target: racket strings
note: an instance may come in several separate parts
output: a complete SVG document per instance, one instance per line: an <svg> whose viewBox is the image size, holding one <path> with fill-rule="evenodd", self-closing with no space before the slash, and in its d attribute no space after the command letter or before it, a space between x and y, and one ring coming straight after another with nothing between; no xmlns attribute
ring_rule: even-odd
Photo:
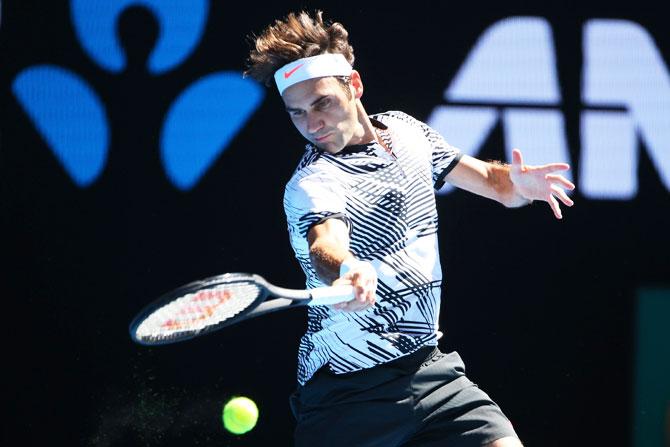
<svg viewBox="0 0 670 447"><path fill-rule="evenodd" d="M227 283L189 293L156 310L139 325L136 331L137 338L144 340L152 340L167 339L186 332L198 332L210 326L215 325L234 317L247 308L254 302L262 291L258 285L251 283Z"/></svg>

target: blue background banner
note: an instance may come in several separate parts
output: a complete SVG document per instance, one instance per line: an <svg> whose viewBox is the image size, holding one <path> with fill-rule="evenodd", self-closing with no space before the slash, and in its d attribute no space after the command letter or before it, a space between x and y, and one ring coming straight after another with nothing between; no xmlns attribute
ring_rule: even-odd
<svg viewBox="0 0 670 447"><path fill-rule="evenodd" d="M510 211L495 203L448 187L438 194L441 254L445 274L440 347L461 353L471 377L503 407L526 445L633 445L633 439L667 439L667 432L639 437L639 391L668 393L660 377L636 383L640 351L636 315L638 289L670 289L670 38L663 9L656 1L522 2L415 2L394 6L363 2L273 3L138 0L47 2L26 0L1 3L0 39L2 116L0 138L0 214L3 227L3 286L7 415L3 428L3 445L280 445L290 445L294 425L287 399L294 387L298 340L305 328L305 313L297 310L266 316L186 343L153 349L132 344L127 327L135 312L167 290L196 279L230 271L255 272L284 287L301 288L305 281L289 245L282 203L284 186L300 157L304 143L290 122L277 91L240 76L249 48L247 37L292 10L318 8L347 27L365 87L364 104L369 113L399 109L431 124L453 144L482 159L509 160L512 147L521 147L529 164L563 160L571 163L575 205L558 222L544 203ZM248 395L258 403L261 413L258 427L240 438L224 432L219 416L223 403L232 395Z"/></svg>

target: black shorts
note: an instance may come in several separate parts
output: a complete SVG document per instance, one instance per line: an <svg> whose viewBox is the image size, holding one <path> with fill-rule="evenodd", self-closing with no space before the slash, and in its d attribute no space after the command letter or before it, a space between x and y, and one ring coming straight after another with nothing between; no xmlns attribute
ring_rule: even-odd
<svg viewBox="0 0 670 447"><path fill-rule="evenodd" d="M412 354L371 369L336 375L323 368L304 386L298 388L290 399L292 411L297 420L294 446L351 447L380 446L384 447L481 446L507 436L516 436L511 424L499 408L488 396L466 377L464 365L457 352L445 354L434 347L425 347Z"/></svg>

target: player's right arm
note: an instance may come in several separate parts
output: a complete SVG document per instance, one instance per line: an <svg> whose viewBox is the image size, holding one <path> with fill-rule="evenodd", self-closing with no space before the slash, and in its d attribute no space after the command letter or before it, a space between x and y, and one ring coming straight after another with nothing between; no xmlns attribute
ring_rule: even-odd
<svg viewBox="0 0 670 447"><path fill-rule="evenodd" d="M374 305L377 282L376 272L370 263L357 260L349 250L349 229L344 221L336 218L331 218L313 226L309 231L307 235L310 259L313 267L321 279L327 284L340 285L350 284L355 287L356 299L349 302L337 304L333 307L346 311L358 311L366 309Z"/></svg>

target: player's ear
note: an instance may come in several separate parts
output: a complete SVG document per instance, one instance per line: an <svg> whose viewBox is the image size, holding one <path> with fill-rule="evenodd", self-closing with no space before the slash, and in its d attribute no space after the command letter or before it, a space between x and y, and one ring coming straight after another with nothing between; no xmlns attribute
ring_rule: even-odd
<svg viewBox="0 0 670 447"><path fill-rule="evenodd" d="M364 89L360 74L355 70L353 70L350 76L350 81L353 91L355 99L360 99L362 97Z"/></svg>

